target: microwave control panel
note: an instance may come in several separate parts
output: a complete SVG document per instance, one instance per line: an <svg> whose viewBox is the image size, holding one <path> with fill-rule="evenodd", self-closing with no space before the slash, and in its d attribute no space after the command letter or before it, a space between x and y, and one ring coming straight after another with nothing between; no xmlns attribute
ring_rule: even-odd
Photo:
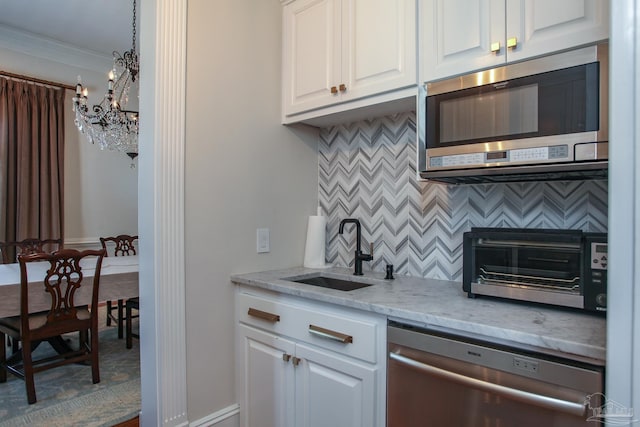
<svg viewBox="0 0 640 427"><path fill-rule="evenodd" d="M550 146L505 150L501 151L481 152L430 157L429 162L430 168L443 168L462 167L481 166L494 163L500 164L532 163L554 161L567 161L569 156L567 145Z"/></svg>

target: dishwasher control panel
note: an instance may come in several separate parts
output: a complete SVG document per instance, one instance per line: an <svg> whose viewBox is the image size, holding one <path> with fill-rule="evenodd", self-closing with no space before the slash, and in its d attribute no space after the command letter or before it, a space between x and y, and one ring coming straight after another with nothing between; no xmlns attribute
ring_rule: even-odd
<svg viewBox="0 0 640 427"><path fill-rule="evenodd" d="M518 357L513 357L513 366L516 368L527 372L536 373L539 371L539 364L537 361L529 359Z"/></svg>

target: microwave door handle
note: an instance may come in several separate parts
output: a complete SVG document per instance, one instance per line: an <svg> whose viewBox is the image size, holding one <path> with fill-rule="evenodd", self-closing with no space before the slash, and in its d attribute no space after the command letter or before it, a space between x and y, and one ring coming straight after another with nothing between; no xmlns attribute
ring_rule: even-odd
<svg viewBox="0 0 640 427"><path fill-rule="evenodd" d="M483 391L501 395L522 402L549 409L566 413L577 416L584 416L587 410L586 399L582 402L572 402L500 385L488 382L432 366L415 360L393 352L389 352L389 357L394 360L400 363L414 368L440 378L454 382Z"/></svg>

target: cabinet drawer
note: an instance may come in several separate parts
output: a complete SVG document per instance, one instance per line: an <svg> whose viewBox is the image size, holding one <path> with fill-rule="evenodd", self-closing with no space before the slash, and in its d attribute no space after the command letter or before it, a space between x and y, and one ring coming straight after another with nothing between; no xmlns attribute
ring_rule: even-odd
<svg viewBox="0 0 640 427"><path fill-rule="evenodd" d="M318 303L304 303L283 298L274 299L242 293L238 293L237 314L239 322L247 324L342 354L373 363L377 362L377 344L385 325L384 319L358 311L346 308L325 306Z"/></svg>
<svg viewBox="0 0 640 427"><path fill-rule="evenodd" d="M289 335L293 325L292 323L293 317L290 308L276 301L242 293L237 294L237 317L240 322L282 335Z"/></svg>
<svg viewBox="0 0 640 427"><path fill-rule="evenodd" d="M330 312L311 309L300 309L299 320L295 322L293 336L298 339L339 353L374 363L376 362L376 343L378 326L374 320L358 316L358 312L345 311L344 313Z"/></svg>

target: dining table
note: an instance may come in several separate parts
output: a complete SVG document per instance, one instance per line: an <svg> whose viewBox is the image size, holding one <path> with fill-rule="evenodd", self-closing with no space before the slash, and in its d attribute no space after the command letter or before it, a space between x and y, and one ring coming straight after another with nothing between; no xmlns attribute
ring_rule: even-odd
<svg viewBox="0 0 640 427"><path fill-rule="evenodd" d="M132 298L139 296L138 285L138 255L104 257L101 268L99 286L99 301L106 301ZM0 318L20 315L20 293L21 279L19 262L11 264L0 264ZM28 264L27 274L29 281L29 312L36 312L50 309L51 304L50 295L46 292L42 282L50 265L48 262L33 262ZM86 280L95 276L95 259L84 259L81 263L82 271L84 276L83 284L76 293L75 298L76 305L89 304L91 299L91 280Z"/></svg>

